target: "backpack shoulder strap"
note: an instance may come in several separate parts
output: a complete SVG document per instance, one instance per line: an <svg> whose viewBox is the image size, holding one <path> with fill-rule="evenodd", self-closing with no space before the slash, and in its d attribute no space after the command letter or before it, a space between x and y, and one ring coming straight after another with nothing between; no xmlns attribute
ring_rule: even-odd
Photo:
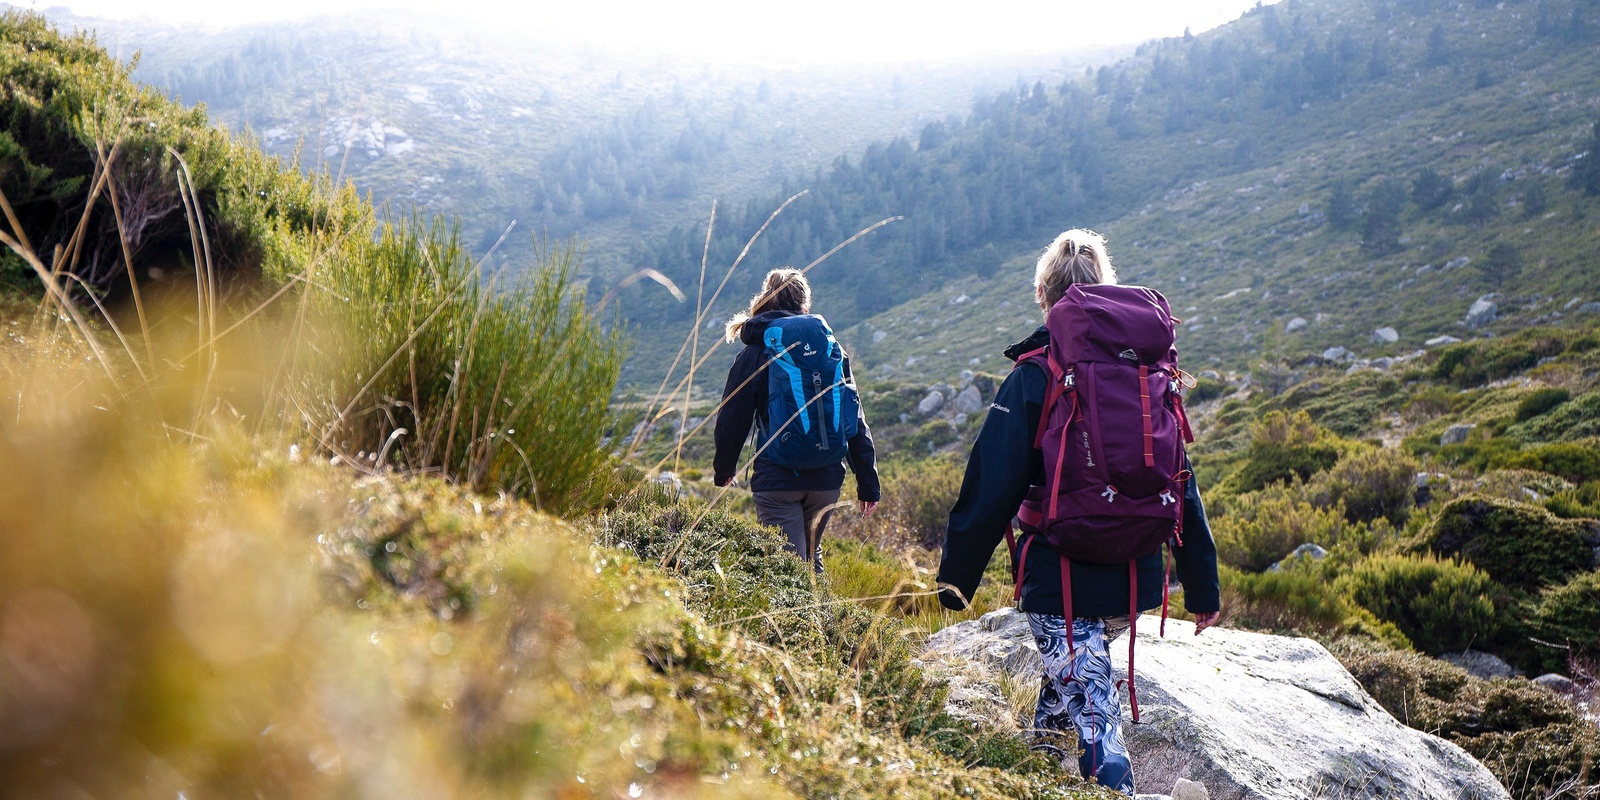
<svg viewBox="0 0 1600 800"><path fill-rule="evenodd" d="M1034 449L1042 449L1043 436L1047 428L1051 409L1066 390L1064 380L1066 372L1053 356L1048 346L1022 354L1015 362L1014 370L1026 363L1037 364L1044 372L1047 379L1047 387L1041 410L1040 418L1033 442Z"/></svg>

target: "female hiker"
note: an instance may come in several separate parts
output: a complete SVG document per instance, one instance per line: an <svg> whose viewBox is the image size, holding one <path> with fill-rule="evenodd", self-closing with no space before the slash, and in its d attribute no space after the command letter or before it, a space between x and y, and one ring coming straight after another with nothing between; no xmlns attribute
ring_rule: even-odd
<svg viewBox="0 0 1600 800"><path fill-rule="evenodd" d="M861 513L870 516L881 496L873 442L857 396L848 359L821 315L811 315L811 289L802 272L791 267L770 271L746 311L736 314L726 325L727 342L745 342L729 372L715 429L714 483L721 488L734 482L743 445L754 422L758 435L750 485L759 522L783 530L789 549L821 570L819 544L830 515L840 498L846 460L855 474Z"/></svg>
<svg viewBox="0 0 1600 800"><path fill-rule="evenodd" d="M1016 521L1022 533L1014 559L1021 567L1016 594L1033 630L1046 671L1035 714L1036 745L1066 759L1067 753L1046 740L1050 731L1076 730L1080 768L1085 778L1133 795L1134 778L1121 731L1121 709L1107 643L1130 627L1131 613L1164 606L1166 585L1161 544L1170 544L1187 609L1196 616L1196 633L1215 623L1220 603L1215 547L1179 436L1187 432L1179 397L1163 397L1178 379L1171 342L1172 321L1164 299L1150 290L1113 286L1116 279L1102 237L1087 230L1062 232L1037 261L1034 288L1049 323L1004 352L1017 365L1000 387L973 447L958 500L951 512L938 575L941 603L951 610L965 610L995 549ZM1122 554L1101 558L1094 549L1103 545ZM1130 683L1130 701L1137 721L1136 684ZM1141 535L1150 544L1121 546Z"/></svg>

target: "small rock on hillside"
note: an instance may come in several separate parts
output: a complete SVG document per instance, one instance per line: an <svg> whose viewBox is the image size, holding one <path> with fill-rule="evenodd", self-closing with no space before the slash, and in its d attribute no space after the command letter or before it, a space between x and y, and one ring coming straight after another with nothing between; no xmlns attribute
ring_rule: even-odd
<svg viewBox="0 0 1600 800"><path fill-rule="evenodd" d="M1401 724L1372 699L1333 656L1313 640L1215 628L1197 637L1192 624L1169 619L1166 639L1155 636L1159 618L1142 617L1135 666L1143 724L1123 726L1140 787L1163 792L1183 778L1203 783L1213 800L1294 800L1385 797L1424 800L1510 800L1491 773L1456 745ZM1007 608L943 629L928 639L924 660L934 673L953 678L952 711L967 718L991 721L1009 716L998 689L1003 672L1013 684L1037 680L1040 662L1024 613ZM1111 643L1119 679L1125 677L1126 637Z"/></svg>
<svg viewBox="0 0 1600 800"><path fill-rule="evenodd" d="M1469 433L1477 426L1475 424L1467 423L1453 425L1446 429L1441 436L1440 441L1441 446L1446 445L1459 444L1465 442Z"/></svg>
<svg viewBox="0 0 1600 800"><path fill-rule="evenodd" d="M1391 344L1398 341L1399 335L1395 328L1391 327L1382 327L1374 331L1371 337L1372 342L1376 344Z"/></svg>
<svg viewBox="0 0 1600 800"><path fill-rule="evenodd" d="M1442 660L1460 667L1473 677L1485 680L1497 678L1509 678L1523 674L1502 659L1492 654L1472 649L1468 649L1457 653L1447 653L1440 656Z"/></svg>
<svg viewBox="0 0 1600 800"><path fill-rule="evenodd" d="M1497 306L1493 301L1494 294L1488 294L1477 299L1470 308L1464 323L1469 327L1481 327L1494 321L1497 316Z"/></svg>

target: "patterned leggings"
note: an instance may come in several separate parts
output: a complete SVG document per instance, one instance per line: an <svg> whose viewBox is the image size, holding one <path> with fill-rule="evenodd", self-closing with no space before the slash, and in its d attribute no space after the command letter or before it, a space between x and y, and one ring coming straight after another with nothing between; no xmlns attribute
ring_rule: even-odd
<svg viewBox="0 0 1600 800"><path fill-rule="evenodd" d="M1065 619L1060 615L1027 614L1045 669L1034 721L1039 747L1066 761L1066 750L1048 743L1048 732L1075 730L1079 744L1078 765L1082 776L1132 796L1135 792L1130 760L1122 735L1119 693L1114 683L1107 643L1128 627L1128 618L1075 618L1072 623L1072 636L1077 648L1069 648Z"/></svg>

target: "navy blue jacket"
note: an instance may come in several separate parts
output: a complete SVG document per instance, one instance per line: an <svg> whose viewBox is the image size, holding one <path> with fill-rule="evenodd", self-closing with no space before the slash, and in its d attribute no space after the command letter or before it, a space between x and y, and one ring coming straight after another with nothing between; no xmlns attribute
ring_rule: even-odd
<svg viewBox="0 0 1600 800"><path fill-rule="evenodd" d="M768 387L766 373L767 359L762 337L772 320L795 315L786 311L769 311L746 320L741 331L741 340L747 345L738 355L729 373L715 427L714 481L717 486L725 486L736 474L742 449L753 423L764 426L766 422ZM840 489L843 485L845 470L843 462L809 470L796 471L756 457L749 486L754 492L794 490L830 491ZM857 479L858 499L876 503L882 494L876 469L874 444L863 412L858 412L857 434L848 440L846 460ZM846 355L843 366L846 379L853 382L850 361Z"/></svg>
<svg viewBox="0 0 1600 800"><path fill-rule="evenodd" d="M1048 381L1046 373L1035 364L1022 364L1000 386L970 455L959 497L951 512L938 575L939 582L957 587L965 598L973 597L993 552L1003 539L1030 485L1043 485L1045 472L1041 452L1033 447ZM1182 547L1173 548L1175 574L1184 588L1184 607L1193 614L1220 611L1220 594L1215 547L1195 480L1187 482ZM1073 614L1078 617L1112 617L1130 613L1130 586L1127 566L1071 562ZM1060 558L1040 540L1028 549L1020 607L1026 612L1063 615ZM1145 611L1161 606L1164 566L1161 552L1137 559L1138 610ZM1032 336L1006 350L1012 360L1049 342L1042 325ZM941 604L953 610L965 609L961 597L948 590L940 593Z"/></svg>

